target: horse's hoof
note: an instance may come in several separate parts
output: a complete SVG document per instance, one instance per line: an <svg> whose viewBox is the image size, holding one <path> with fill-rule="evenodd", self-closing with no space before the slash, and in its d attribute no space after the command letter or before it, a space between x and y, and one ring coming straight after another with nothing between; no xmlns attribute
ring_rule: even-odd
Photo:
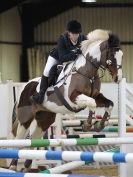
<svg viewBox="0 0 133 177"><path fill-rule="evenodd" d="M105 126L104 123L102 123L98 121L99 122L96 122L94 126L94 130L97 132L99 132L103 129L104 129Z"/></svg>
<svg viewBox="0 0 133 177"><path fill-rule="evenodd" d="M86 119L83 123L82 128L83 131L86 132L90 130L92 126L91 123L90 125Z"/></svg>
<svg viewBox="0 0 133 177"><path fill-rule="evenodd" d="M28 168L22 168L20 171L24 173L29 172L30 169Z"/></svg>
<svg viewBox="0 0 133 177"><path fill-rule="evenodd" d="M14 165L12 165L8 168L11 170L16 171L17 169L18 168Z"/></svg>

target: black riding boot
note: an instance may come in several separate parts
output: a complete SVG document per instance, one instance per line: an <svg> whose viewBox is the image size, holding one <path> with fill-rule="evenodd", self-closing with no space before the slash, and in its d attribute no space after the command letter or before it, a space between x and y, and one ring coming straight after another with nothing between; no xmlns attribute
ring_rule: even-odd
<svg viewBox="0 0 133 177"><path fill-rule="evenodd" d="M31 98L32 99L30 100L36 104L41 104L42 103L44 99L44 95L48 87L48 77L46 77L42 75L40 86L40 91L32 96Z"/></svg>

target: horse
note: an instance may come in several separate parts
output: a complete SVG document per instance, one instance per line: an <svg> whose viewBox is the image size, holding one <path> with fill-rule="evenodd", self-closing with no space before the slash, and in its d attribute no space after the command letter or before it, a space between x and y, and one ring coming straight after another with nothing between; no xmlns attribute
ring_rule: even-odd
<svg viewBox="0 0 133 177"><path fill-rule="evenodd" d="M96 107L105 107L105 112L101 121L94 124L94 128L97 132L101 131L104 127L106 122L110 118L114 103L103 95L100 91L101 86L101 82L100 78L98 71L100 69L104 70L108 70L112 78L115 83L119 83L122 78L122 62L123 54L118 36L110 31L99 29L97 29L87 34L87 40L81 42L81 49L82 53L77 57L75 61L64 63L61 71L57 79L56 83L48 88L45 94L44 100L42 104L35 104L30 101L30 97L35 93L39 91L40 80L36 78L28 82L21 93L19 102L17 107L17 111L18 127L16 133L16 139L20 139L25 138L26 133L32 123L34 125L30 132L30 138L40 138L55 120L55 116L57 113L66 114L74 114L86 108L89 110L88 119L84 121L83 126L84 131L89 131L92 126L92 119L95 118L95 111ZM10 169L16 169L17 163L16 159L10 163ZM25 169L29 170L28 169L31 164L30 159L25 165Z"/></svg>

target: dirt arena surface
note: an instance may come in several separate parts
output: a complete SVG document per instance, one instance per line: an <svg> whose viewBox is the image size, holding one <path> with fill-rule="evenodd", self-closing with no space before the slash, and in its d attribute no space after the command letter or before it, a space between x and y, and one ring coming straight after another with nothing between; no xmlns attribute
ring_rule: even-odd
<svg viewBox="0 0 133 177"><path fill-rule="evenodd" d="M72 169L72 174L84 174L87 175L85 174L90 175L95 175L102 176L100 175L107 176L116 176L117 177L118 175L118 166L108 166L110 167L104 166L106 167L101 167L98 169L90 167L83 167L73 170Z"/></svg>
<svg viewBox="0 0 133 177"><path fill-rule="evenodd" d="M118 166L116 165L112 165L114 166L105 166L99 167L99 169L91 167L84 166L70 171L65 172L66 175L66 173L69 174L78 174L91 175L106 176L113 176L118 177ZM0 159L0 167L4 167L7 168L6 160L4 159ZM41 168L38 170L31 170L31 172L36 173L34 172L39 172L40 170L44 170L43 168L41 169Z"/></svg>
<svg viewBox="0 0 133 177"><path fill-rule="evenodd" d="M5 159L0 159L0 167L6 167L7 165L7 163Z"/></svg>

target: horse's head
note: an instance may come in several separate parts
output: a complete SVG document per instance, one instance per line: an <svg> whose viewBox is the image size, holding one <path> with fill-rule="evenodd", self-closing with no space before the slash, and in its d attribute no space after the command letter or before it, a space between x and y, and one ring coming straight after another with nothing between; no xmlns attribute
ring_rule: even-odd
<svg viewBox="0 0 133 177"><path fill-rule="evenodd" d="M109 38L107 42L107 47L106 51L107 49L106 56L106 62L105 67L107 68L111 75L114 82L119 82L122 78L122 61L123 53L121 49L120 44L119 38L115 35L110 33L109 36ZM102 58L101 59L102 61Z"/></svg>
<svg viewBox="0 0 133 177"><path fill-rule="evenodd" d="M110 32L105 30L98 29L91 32L87 35L87 40L82 42L81 47L83 53L86 59L90 61L96 68L98 68L100 67L104 69L108 69L108 70L112 76L112 78L114 82L118 82L121 80L122 76L122 59L123 53L120 46L120 42L118 37Z"/></svg>

